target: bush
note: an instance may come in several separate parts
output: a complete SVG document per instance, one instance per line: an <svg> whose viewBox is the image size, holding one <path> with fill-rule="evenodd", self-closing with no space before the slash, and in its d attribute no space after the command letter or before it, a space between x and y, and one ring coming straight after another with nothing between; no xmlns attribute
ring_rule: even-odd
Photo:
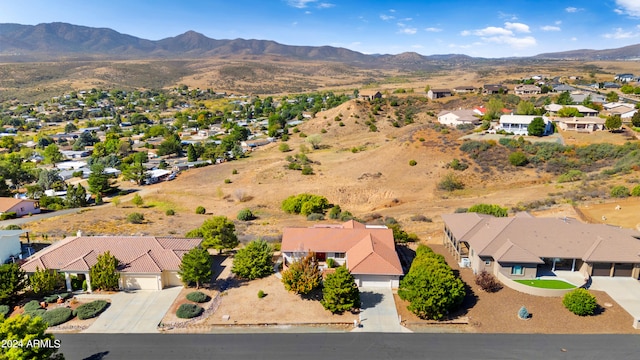
<svg viewBox="0 0 640 360"><path fill-rule="evenodd" d="M342 211L339 205L336 205L330 209L329 214L329 218L332 219L339 219Z"/></svg>
<svg viewBox="0 0 640 360"><path fill-rule="evenodd" d="M634 187L631 191L631 195L634 196L640 196L640 185L638 185Z"/></svg>
<svg viewBox="0 0 640 360"><path fill-rule="evenodd" d="M5 212L0 215L0 220L14 219L17 218L17 213L15 212Z"/></svg>
<svg viewBox="0 0 640 360"><path fill-rule="evenodd" d="M237 219L241 221L248 221L253 220L256 218L250 209L242 209L237 215Z"/></svg>
<svg viewBox="0 0 640 360"><path fill-rule="evenodd" d="M410 160L409 163L410 166L416 166L417 164L418 163L414 160Z"/></svg>
<svg viewBox="0 0 640 360"><path fill-rule="evenodd" d="M0 305L0 316L6 318L9 313L11 309L8 305Z"/></svg>
<svg viewBox="0 0 640 360"><path fill-rule="evenodd" d="M308 221L320 221L325 219L324 215L322 214L316 213L312 213L308 215L307 218Z"/></svg>
<svg viewBox="0 0 640 360"><path fill-rule="evenodd" d="M175 211L172 209L168 209L167 211L166 209L165 215L170 216L171 216L175 215Z"/></svg>
<svg viewBox="0 0 640 360"><path fill-rule="evenodd" d="M457 179L457 178L454 173L450 173L445 175L441 181L437 184L438 189L446 191L451 191L464 189L464 183Z"/></svg>
<svg viewBox="0 0 640 360"><path fill-rule="evenodd" d="M48 303L53 303L57 302L59 298L65 300L71 297L71 295L72 294L64 292L66 293L55 294L48 296L44 297L44 299L43 300Z"/></svg>
<svg viewBox="0 0 640 360"><path fill-rule="evenodd" d="M224 180L225 185L226 184L230 184L231 182L231 180L227 178L227 179Z"/></svg>
<svg viewBox="0 0 640 360"><path fill-rule="evenodd" d="M467 212L472 212L490 215L497 217L507 217L508 213L508 208L503 208L498 205L492 204L476 204L468 208Z"/></svg>
<svg viewBox="0 0 640 360"><path fill-rule="evenodd" d="M293 195L284 200L281 207L286 212L295 214L308 215L312 213L324 213L330 206L328 200L322 196L304 193L297 195Z"/></svg>
<svg viewBox="0 0 640 360"><path fill-rule="evenodd" d="M50 326L55 326L64 323L68 321L73 317L72 310L68 308L64 307L60 307L58 308L52 309L45 312L42 316L43 320Z"/></svg>
<svg viewBox="0 0 640 360"><path fill-rule="evenodd" d="M596 298L590 294L588 290L582 288L578 288L566 294L563 299L563 305L570 311L577 315L582 316L593 315L597 307Z"/></svg>
<svg viewBox="0 0 640 360"><path fill-rule="evenodd" d="M180 318L187 319L193 318L198 316L202 314L204 310L201 306L194 304L187 303L181 305L176 312L176 316Z"/></svg>
<svg viewBox="0 0 640 360"><path fill-rule="evenodd" d="M285 143L281 143L279 146L279 150L282 152L287 152L291 151L291 149L289 145Z"/></svg>
<svg viewBox="0 0 640 360"><path fill-rule="evenodd" d="M517 166L523 166L527 165L529 161L528 161L527 157L523 152L517 151L518 152L514 152L509 155L509 161L512 165Z"/></svg>
<svg viewBox="0 0 640 360"><path fill-rule="evenodd" d="M462 171L466 170L469 166L468 164L457 159L453 159L449 164L449 165L453 170Z"/></svg>
<svg viewBox="0 0 640 360"><path fill-rule="evenodd" d="M332 258L327 258L326 260L326 264L328 268L334 268L336 265L336 263L334 259Z"/></svg>
<svg viewBox="0 0 640 360"><path fill-rule="evenodd" d="M502 288L501 284L498 281L493 275L489 273L485 270L476 275L475 280L476 285L480 286L484 291L489 292L496 292Z"/></svg>
<svg viewBox="0 0 640 360"><path fill-rule="evenodd" d="M274 272L273 265L273 248L270 244L263 240L258 239L251 242L244 247L238 250L234 258L231 270L233 274L240 278L251 280L268 276Z"/></svg>
<svg viewBox="0 0 640 360"><path fill-rule="evenodd" d="M582 180L584 177L584 173L579 170L573 169L559 176L557 181L558 183L571 182Z"/></svg>
<svg viewBox="0 0 640 360"><path fill-rule="evenodd" d="M618 185L613 187L610 192L610 196L616 198L625 198L630 196L630 192L628 188L622 185Z"/></svg>
<svg viewBox="0 0 640 360"><path fill-rule="evenodd" d="M238 174L238 170L237 169L233 169L232 171L232 175Z"/></svg>
<svg viewBox="0 0 640 360"><path fill-rule="evenodd" d="M195 211L196 214L204 214L206 213L206 209L202 206L198 206Z"/></svg>
<svg viewBox="0 0 640 360"><path fill-rule="evenodd" d="M97 316L107 308L109 304L106 300L96 300L89 303L83 304L79 306L76 310L76 314L79 320L83 320L92 318Z"/></svg>
<svg viewBox="0 0 640 360"><path fill-rule="evenodd" d="M144 204L144 200L143 199L139 194L135 194L132 200L132 203L137 207L139 207L143 205Z"/></svg>
<svg viewBox="0 0 640 360"><path fill-rule="evenodd" d="M210 300L210 297L206 294L202 292L198 291L193 291L195 292L191 292L186 295L186 298L190 301L198 303L202 303L206 302Z"/></svg>
<svg viewBox="0 0 640 360"><path fill-rule="evenodd" d="M410 219L411 221L422 222L432 222L432 219L427 217L423 215L412 215Z"/></svg>
<svg viewBox="0 0 640 360"><path fill-rule="evenodd" d="M135 212L127 215L127 220L129 223L136 224L142 224L144 221L144 215L140 213L136 212Z"/></svg>
<svg viewBox="0 0 640 360"><path fill-rule="evenodd" d="M260 299L265 297L266 295L263 290L259 290L257 294L258 298L260 298Z"/></svg>
<svg viewBox="0 0 640 360"><path fill-rule="evenodd" d="M41 309L40 302L36 300L32 300L30 301L24 305L23 309L25 313L40 309Z"/></svg>

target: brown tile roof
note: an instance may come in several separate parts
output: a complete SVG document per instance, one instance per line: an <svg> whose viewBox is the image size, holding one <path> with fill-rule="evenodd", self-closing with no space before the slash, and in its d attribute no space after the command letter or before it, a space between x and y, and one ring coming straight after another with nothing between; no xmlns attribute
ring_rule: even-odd
<svg viewBox="0 0 640 360"><path fill-rule="evenodd" d="M481 256L492 257L497 261L511 261L515 259L521 262L537 262L531 255L539 258L575 258L590 262L640 263L640 233L603 224L585 224L571 218L536 218L523 212L514 217L496 218L492 216L471 213L443 214L442 218L456 239L467 242L471 248Z"/></svg>
<svg viewBox="0 0 640 360"><path fill-rule="evenodd" d="M27 201L28 202L35 202L34 200L26 199L18 199L10 197L0 197L0 213L8 211L10 209L19 203Z"/></svg>
<svg viewBox="0 0 640 360"><path fill-rule="evenodd" d="M120 271L132 273L158 273L164 270L178 270L182 255L201 243L201 239L185 238L160 238L149 236L81 236L79 237L68 237L31 256L22 266L25 271L34 272L37 267L41 268L56 269L62 271L88 271L97 261L98 255L108 251L120 261Z"/></svg>
<svg viewBox="0 0 640 360"><path fill-rule="evenodd" d="M403 270L396 252L392 230L385 227L370 227L355 221L348 221L341 225L319 226L308 228L284 228L281 248L281 252L346 252L348 270L355 274L403 275Z"/></svg>

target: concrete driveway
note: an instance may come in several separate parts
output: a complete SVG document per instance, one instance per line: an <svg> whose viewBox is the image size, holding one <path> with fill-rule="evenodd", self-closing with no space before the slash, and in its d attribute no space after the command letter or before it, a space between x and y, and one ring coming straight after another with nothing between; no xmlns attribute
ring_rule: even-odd
<svg viewBox="0 0 640 360"><path fill-rule="evenodd" d="M173 287L157 291L146 291L142 290L126 292L119 292L110 296L111 303L105 312L101 314L95 322L83 332L88 333L158 333L157 326L181 291L183 287Z"/></svg>
<svg viewBox="0 0 640 360"><path fill-rule="evenodd" d="M634 319L634 327L640 328L640 283L639 281L629 277L601 277L597 276L591 278L591 284L589 289L603 291L607 293L610 297L630 314L631 314Z"/></svg>
<svg viewBox="0 0 640 360"><path fill-rule="evenodd" d="M361 305L360 320L361 326L353 330L353 332L380 332L389 333L412 332L400 325L398 316L391 288L374 288L360 287L360 293Z"/></svg>

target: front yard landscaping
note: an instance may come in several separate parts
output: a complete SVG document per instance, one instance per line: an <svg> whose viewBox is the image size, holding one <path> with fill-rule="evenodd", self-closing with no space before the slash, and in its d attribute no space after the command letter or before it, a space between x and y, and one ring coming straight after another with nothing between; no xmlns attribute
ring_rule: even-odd
<svg viewBox="0 0 640 360"><path fill-rule="evenodd" d="M571 289L576 288L576 286L567 282L561 280L547 279L540 280L514 280L515 282L529 286L538 288L551 289Z"/></svg>

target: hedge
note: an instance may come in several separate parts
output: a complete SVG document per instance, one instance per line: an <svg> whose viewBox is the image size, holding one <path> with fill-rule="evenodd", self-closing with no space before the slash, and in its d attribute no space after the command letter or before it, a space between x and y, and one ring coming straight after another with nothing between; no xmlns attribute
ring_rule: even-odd
<svg viewBox="0 0 640 360"><path fill-rule="evenodd" d="M89 319L95 317L105 310L109 304L109 303L104 300L97 300L81 305L76 309L77 318L81 320Z"/></svg>
<svg viewBox="0 0 640 360"><path fill-rule="evenodd" d="M201 306L194 304L186 303L188 304L182 304L178 309L176 312L176 316L180 318L187 319L193 318L198 316L201 315L204 310Z"/></svg>
<svg viewBox="0 0 640 360"><path fill-rule="evenodd" d="M64 323L68 321L73 317L71 309L64 307L60 307L50 310L46 311L42 316L43 320L50 326L55 326Z"/></svg>
<svg viewBox="0 0 640 360"><path fill-rule="evenodd" d="M206 302L210 300L210 297L206 294L202 292L198 291L194 291L187 294L186 297L189 300L198 303L202 303Z"/></svg>

